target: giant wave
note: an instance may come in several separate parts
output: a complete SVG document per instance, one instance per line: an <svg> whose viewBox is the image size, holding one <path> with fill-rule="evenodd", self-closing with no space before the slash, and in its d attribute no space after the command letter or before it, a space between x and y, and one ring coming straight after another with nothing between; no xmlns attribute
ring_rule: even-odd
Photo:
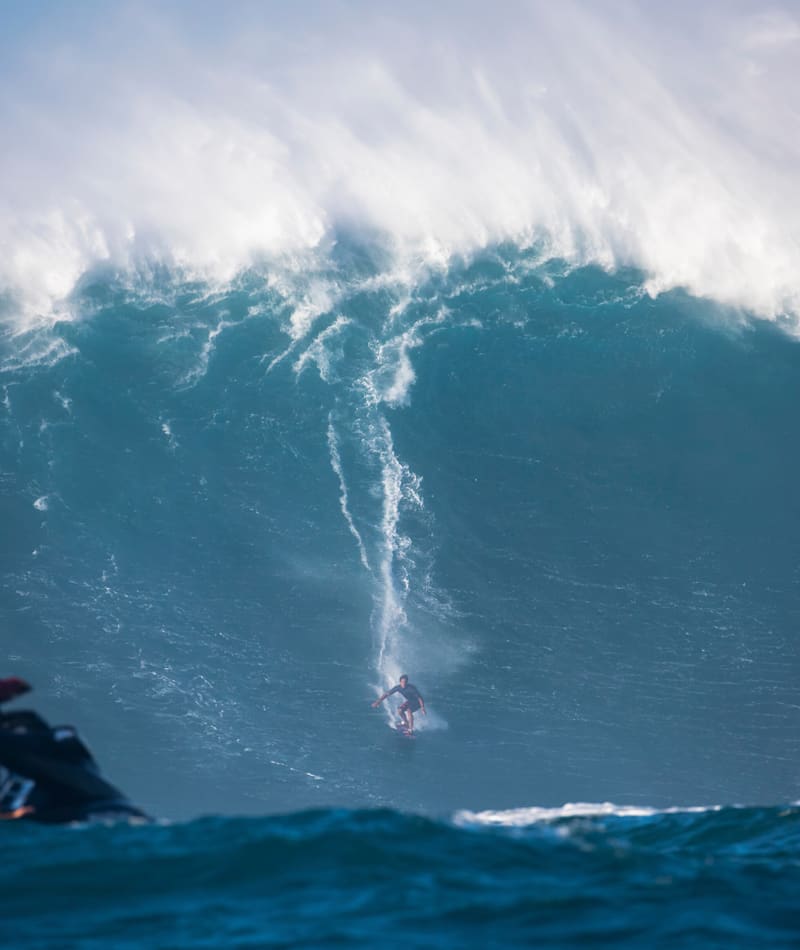
<svg viewBox="0 0 800 950"><path fill-rule="evenodd" d="M117 946L341 942L369 946L398 929L427 945L568 945L590 939L616 946L790 945L796 934L797 797L798 440L798 49L800 26L795 5L605 3L505 3L501 14L478 3L227 4L156 5L148 1L110 11L98 3L6 8L0 39L0 252L0 613L7 671L30 680L47 721L76 723L111 779L152 815L189 821L148 828L10 828L0 904L18 942ZM369 701L406 671L427 698L416 742L400 739Z"/></svg>
<svg viewBox="0 0 800 950"><path fill-rule="evenodd" d="M7 643L18 673L40 685L49 718L94 722L91 743L104 763L126 748L111 776L151 813L185 815L206 809L260 811L308 804L388 804L414 809L493 809L599 798L637 805L788 800L793 796L795 656L789 619L797 607L794 549L796 344L771 324L741 325L733 314L677 293L650 299L638 273L572 268L508 246L416 285L388 281L372 245L339 241L333 266L288 285L248 276L224 292L163 277L140 290L98 279L74 299L86 317L4 338L2 354L6 609ZM367 700L406 671L425 693L431 714L418 749L401 751ZM154 762L170 782L149 782Z"/></svg>

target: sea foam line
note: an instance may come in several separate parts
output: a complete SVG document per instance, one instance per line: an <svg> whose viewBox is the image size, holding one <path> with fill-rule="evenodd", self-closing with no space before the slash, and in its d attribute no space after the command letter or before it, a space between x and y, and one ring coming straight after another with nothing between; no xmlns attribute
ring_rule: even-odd
<svg viewBox="0 0 800 950"><path fill-rule="evenodd" d="M337 436L332 420L332 414L329 414L327 435L332 467L339 481L340 491L340 506L348 527L358 546L361 563L368 572L372 570L362 537L355 524L349 508L347 487L342 466Z"/></svg>
<svg viewBox="0 0 800 950"><path fill-rule="evenodd" d="M477 812L466 810L459 810L453 817L453 823L462 826L479 825L513 827L525 827L541 823L552 822L567 818L598 817L650 817L662 814L689 814L721 811L722 806L693 806L659 809L646 806L622 806L607 802L603 803L579 803L566 803L559 807L539 807L535 806L496 811L488 810Z"/></svg>

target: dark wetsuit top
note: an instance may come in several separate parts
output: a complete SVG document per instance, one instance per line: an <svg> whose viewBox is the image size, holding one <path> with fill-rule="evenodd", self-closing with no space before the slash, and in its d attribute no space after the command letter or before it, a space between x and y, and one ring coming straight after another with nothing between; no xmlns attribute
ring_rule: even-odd
<svg viewBox="0 0 800 950"><path fill-rule="evenodd" d="M421 708L421 704L423 700L420 693L414 685L409 683L404 687L398 685L392 688L387 694L388 697L398 692L402 694L406 701L402 706L407 706L412 713Z"/></svg>

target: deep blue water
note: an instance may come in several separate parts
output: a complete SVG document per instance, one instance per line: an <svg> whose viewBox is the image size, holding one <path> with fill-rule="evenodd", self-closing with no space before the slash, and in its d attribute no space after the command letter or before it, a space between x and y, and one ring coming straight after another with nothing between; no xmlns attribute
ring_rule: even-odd
<svg viewBox="0 0 800 950"><path fill-rule="evenodd" d="M620 947L793 947L800 936L799 866L800 812L796 807L637 816L551 816L519 828L485 827L470 815L449 823L387 811L313 811L280 818L207 818L182 825L148 828L47 829L14 827L4 831L12 860L3 862L1 905L4 925L17 946L34 947L377 947L394 940L413 947L607 946Z"/></svg>
<svg viewBox="0 0 800 950"><path fill-rule="evenodd" d="M38 710L79 727L108 775L151 814L180 822L164 827L75 830L3 829L15 861L5 863L3 918L29 946L197 946L378 945L406 930L415 946L607 943L614 946L791 946L799 940L797 852L798 740L798 572L800 349L785 329L675 292L650 299L638 273L569 268L508 246L405 283L363 246L342 241L321 266L285 274L251 272L224 288L187 284L159 271L134 287L99 273L74 294L71 319L0 339L0 557L6 671L32 680ZM585 801L652 807L754 805L764 808L592 818L560 817L519 830L463 826L441 816ZM407 671L430 707L413 744L397 738L368 701Z"/></svg>

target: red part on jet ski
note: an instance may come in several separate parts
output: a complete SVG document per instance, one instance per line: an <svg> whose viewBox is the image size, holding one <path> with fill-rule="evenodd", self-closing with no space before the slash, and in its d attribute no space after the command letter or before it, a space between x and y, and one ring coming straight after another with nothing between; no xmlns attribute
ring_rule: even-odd
<svg viewBox="0 0 800 950"><path fill-rule="evenodd" d="M0 679L0 703L6 702L31 690L31 686L22 679L15 677Z"/></svg>

